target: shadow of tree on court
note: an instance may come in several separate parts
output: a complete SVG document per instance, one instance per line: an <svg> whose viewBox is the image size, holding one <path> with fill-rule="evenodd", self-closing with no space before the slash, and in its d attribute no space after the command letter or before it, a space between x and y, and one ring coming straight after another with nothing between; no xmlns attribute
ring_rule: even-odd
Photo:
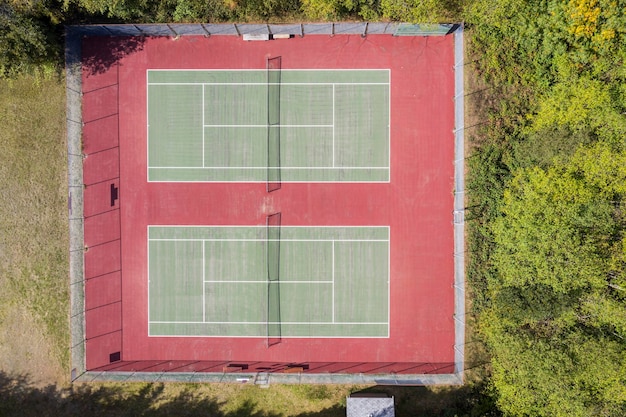
<svg viewBox="0 0 626 417"><path fill-rule="evenodd" d="M82 64L84 69L91 75L106 73L112 66L117 64L123 58L127 56L142 51L147 38L144 36L137 36L135 37L95 37L91 39L89 43L83 45L82 54Z"/></svg>
<svg viewBox="0 0 626 417"><path fill-rule="evenodd" d="M127 384L76 384L65 387L54 386L36 387L32 385L28 376L10 374L0 371L0 416L41 417L51 416L110 417L134 416L157 417L197 416L224 417L279 417L284 414L263 411L263 405L249 399L244 401L233 410L231 406L224 412L225 403L202 391L200 384L177 384L174 391L163 383ZM396 416L469 416L498 416L493 400L486 392L484 384L468 384L463 386L437 387L373 386L356 392L360 394L382 394L394 397ZM345 401L319 411L299 413L299 417L346 417ZM319 399L320 386L311 386L299 391L311 391ZM273 404L273 409L280 409L280 405Z"/></svg>

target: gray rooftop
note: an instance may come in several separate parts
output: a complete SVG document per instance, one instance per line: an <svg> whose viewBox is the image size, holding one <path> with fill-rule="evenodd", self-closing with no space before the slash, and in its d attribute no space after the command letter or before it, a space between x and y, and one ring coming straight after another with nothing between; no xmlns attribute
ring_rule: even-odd
<svg viewBox="0 0 626 417"><path fill-rule="evenodd" d="M382 397L355 396L347 398L347 417L395 417L394 398L392 397Z"/></svg>

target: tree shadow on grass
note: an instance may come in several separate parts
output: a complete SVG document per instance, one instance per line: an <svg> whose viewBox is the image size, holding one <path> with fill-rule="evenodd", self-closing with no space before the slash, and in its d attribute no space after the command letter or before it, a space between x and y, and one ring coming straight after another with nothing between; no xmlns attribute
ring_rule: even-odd
<svg viewBox="0 0 626 417"><path fill-rule="evenodd" d="M419 416L458 417L499 416L492 397L488 395L485 384L470 383L462 386L441 386L435 387L413 386L375 386L358 392L362 394L383 394L394 397L396 416Z"/></svg>
<svg viewBox="0 0 626 417"><path fill-rule="evenodd" d="M228 417L279 417L283 415L263 410L263 405L247 399L234 410L224 411L224 403L199 390L197 385L174 384L175 390L163 383L127 384L76 384L62 388L52 385L42 388L34 387L27 375L14 375L0 371L0 417L43 417L49 416L88 417L124 417L128 416L163 417L193 416ZM492 399L487 395L483 385L469 384L462 386L428 388L424 387L375 386L357 392L361 394L381 394L394 397L396 416L498 416ZM346 417L345 401L319 411L300 413L300 417ZM281 407L273 404L274 409Z"/></svg>
<svg viewBox="0 0 626 417"><path fill-rule="evenodd" d="M394 397L395 411L395 416L444 417L497 417L501 416L496 407L493 398L487 393L485 385L481 384L469 384L461 386L430 387L418 386L374 386L351 393L357 395ZM346 404L339 404L317 412L300 414L299 417L346 417Z"/></svg>
<svg viewBox="0 0 626 417"><path fill-rule="evenodd" d="M135 384L76 384L63 389L53 385L42 388L33 387L27 375L10 375L0 370L0 417L44 417L48 416L85 417L118 417L135 416L158 417L197 416L208 417L279 417L279 415L262 411L253 401L245 401L236 410L227 412L220 410L223 404L215 399L199 393L191 386L184 386L175 394L165 392L166 388L165 384L157 383Z"/></svg>

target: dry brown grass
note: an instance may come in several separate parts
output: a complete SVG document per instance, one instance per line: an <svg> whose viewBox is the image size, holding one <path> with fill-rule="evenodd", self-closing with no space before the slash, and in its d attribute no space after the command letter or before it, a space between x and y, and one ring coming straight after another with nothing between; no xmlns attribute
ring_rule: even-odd
<svg viewBox="0 0 626 417"><path fill-rule="evenodd" d="M67 369L69 334L67 323L68 311L68 239L66 189L66 152L64 128L65 93L63 80L52 72L38 73L0 82L0 298L0 316L2 323L0 327L0 364L3 369L19 369L35 378L40 377L60 379Z"/></svg>

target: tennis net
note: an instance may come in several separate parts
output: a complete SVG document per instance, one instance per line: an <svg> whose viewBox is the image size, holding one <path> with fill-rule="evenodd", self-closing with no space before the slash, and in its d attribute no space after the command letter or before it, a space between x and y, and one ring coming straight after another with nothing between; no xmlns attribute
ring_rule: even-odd
<svg viewBox="0 0 626 417"><path fill-rule="evenodd" d="M281 339L280 287L280 243L281 221L281 213L279 212L266 217L266 252L267 274L267 347L280 343Z"/></svg>
<svg viewBox="0 0 626 417"><path fill-rule="evenodd" d="M280 105L281 71L282 61L280 57L268 58L266 62L267 74L267 192L275 191L281 188L281 172L280 149Z"/></svg>

